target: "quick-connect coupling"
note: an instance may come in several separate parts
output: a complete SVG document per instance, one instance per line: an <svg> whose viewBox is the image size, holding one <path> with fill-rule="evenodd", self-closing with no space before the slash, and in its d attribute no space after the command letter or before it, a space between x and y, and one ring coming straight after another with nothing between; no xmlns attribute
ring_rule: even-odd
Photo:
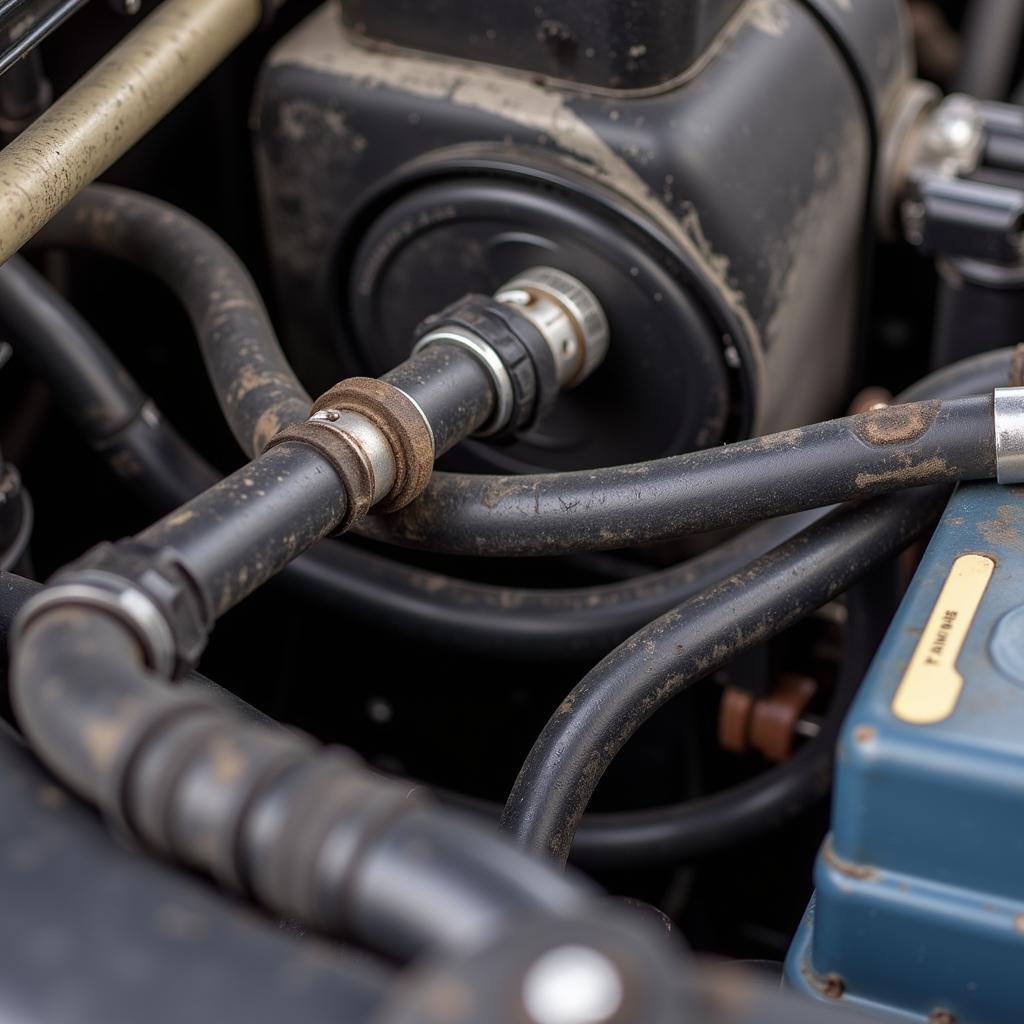
<svg viewBox="0 0 1024 1024"><path fill-rule="evenodd" d="M601 363L608 349L609 332L607 319L595 295L581 282L563 271L548 267L534 267L520 274L501 287L492 298L471 293L427 319L418 327L413 353L438 344L454 345L471 353L484 368L492 384L494 398L492 415L475 436L508 436L531 428L548 410L561 390L578 385Z"/></svg>
<svg viewBox="0 0 1024 1024"><path fill-rule="evenodd" d="M573 388L589 377L605 358L608 350L610 331L604 311L594 293L575 277L561 270L539 265L524 271L502 286L493 296L497 302L514 307L537 327L551 350L555 363L559 386L563 389Z"/></svg>

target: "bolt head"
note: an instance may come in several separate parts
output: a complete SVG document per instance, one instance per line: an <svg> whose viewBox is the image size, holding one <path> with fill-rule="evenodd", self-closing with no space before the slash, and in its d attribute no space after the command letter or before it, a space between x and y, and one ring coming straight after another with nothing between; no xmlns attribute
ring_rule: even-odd
<svg viewBox="0 0 1024 1024"><path fill-rule="evenodd" d="M605 1024L613 1019L622 1005L624 996L624 986L619 970L612 960L602 952L584 945L568 944L547 951L530 966L523 980L522 999L529 1020L537 1024Z"/></svg>
<svg viewBox="0 0 1024 1024"><path fill-rule="evenodd" d="M529 306L533 300L529 292L523 289L515 288L504 290L495 295L496 301L519 306Z"/></svg>

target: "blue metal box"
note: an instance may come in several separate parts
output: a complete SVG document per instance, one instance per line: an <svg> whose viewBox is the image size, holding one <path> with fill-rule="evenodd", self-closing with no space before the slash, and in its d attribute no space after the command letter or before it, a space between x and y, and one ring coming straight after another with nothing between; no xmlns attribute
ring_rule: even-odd
<svg viewBox="0 0 1024 1024"><path fill-rule="evenodd" d="M816 894L791 949L786 966L788 984L817 998L883 1011L890 1019L963 1024L1020 1024L1024 1019L1024 488L982 484L961 487L952 498L844 726L838 749L831 832L819 855L815 872Z"/></svg>

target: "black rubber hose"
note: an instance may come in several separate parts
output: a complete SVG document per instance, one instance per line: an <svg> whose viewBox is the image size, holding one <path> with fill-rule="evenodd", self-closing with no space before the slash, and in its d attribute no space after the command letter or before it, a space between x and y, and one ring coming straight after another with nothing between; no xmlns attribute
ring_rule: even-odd
<svg viewBox="0 0 1024 1024"><path fill-rule="evenodd" d="M466 436L465 423L485 424L492 413L493 401L490 379L479 360L465 349L448 345L429 346L383 375L381 379L402 391L411 398L431 425L436 459Z"/></svg>
<svg viewBox="0 0 1024 1024"><path fill-rule="evenodd" d="M599 658L619 642L669 608L726 577L798 531L815 517L812 512L760 524L677 566L624 581L573 588L527 588L477 583L418 568L347 545L327 543L303 560L302 573L290 573L283 582L297 597L315 589L321 607L363 617L374 624L483 655L548 660Z"/></svg>
<svg viewBox="0 0 1024 1024"><path fill-rule="evenodd" d="M57 294L21 256L13 256L0 267L0 332L37 372L43 373L59 407L70 412L92 439L101 440L114 434L138 416L146 398L115 357L102 345L79 344L77 339L93 337L93 331L75 309L65 302L53 301Z"/></svg>
<svg viewBox="0 0 1024 1024"><path fill-rule="evenodd" d="M193 693L161 687L162 678L195 661L212 621L330 531L345 525L348 506L367 500L374 483L356 446L319 447L286 439L130 540L98 546L69 568L21 614L13 646L11 696L17 719L36 751L64 781L155 848L256 896L268 907L331 933L350 935L397 958L413 957L429 947L482 944L521 912L565 912L581 904L587 891L448 811L427 810L409 798L409 785L384 781L346 752L317 751L312 741L292 732L240 723ZM82 597L82 586L108 592L117 580L135 602L132 614Z"/></svg>
<svg viewBox="0 0 1024 1024"><path fill-rule="evenodd" d="M171 688L143 666L135 635L104 611L70 604L36 613L16 636L12 670L12 699L19 722L35 750L68 785L151 846L252 895L271 910L404 961L437 946L466 949L485 942L519 916L533 912L570 915L587 902L592 890L582 879L562 877L549 866L512 848L502 837L449 810L429 805L423 792L368 771L351 752L320 747L297 732L241 722L191 687Z"/></svg>
<svg viewBox="0 0 1024 1024"><path fill-rule="evenodd" d="M515 519L509 537L502 536L502 554L553 554L576 549L575 545L547 539L542 532L542 523L532 517L543 499L563 518L558 528L562 534L581 530L574 517L582 510L596 512L595 506L603 503L603 496L588 489L588 473L514 477L462 476L435 472L427 492L406 511L385 519L371 517L362 524L361 532L396 543L461 553L482 553L479 547L488 547L487 555L496 553L490 541L475 543L472 531L502 531L489 516L499 507ZM949 399L981 394L1008 382L1012 348L979 354L931 374L899 395L900 402ZM431 510L448 502L450 519L436 511L422 513L434 521L436 528L427 542L418 532L418 527L402 523L401 516L415 517L421 504ZM643 486L625 496L636 500L631 510L643 530L644 500L661 500L666 496L651 492L647 479ZM751 471L753 480L762 480L766 467L756 459ZM726 503L717 513L734 523L735 506ZM558 491L562 480L579 485L571 494ZM665 461L645 464L657 472ZM628 474L632 466L609 471ZM597 543L582 545L588 549L604 546ZM480 498L480 504L471 504L473 494ZM824 466L823 471L827 479L832 467ZM697 452L695 456L679 456L681 460L706 454ZM526 535L531 531L539 533L536 539ZM832 423L850 423L852 417ZM657 535L646 531L643 536L650 538Z"/></svg>
<svg viewBox="0 0 1024 1024"><path fill-rule="evenodd" d="M507 801L500 826L522 847L566 862L583 812L605 770L636 729L670 699L749 648L785 630L850 587L872 567L898 553L932 524L944 501L946 488L917 488L839 509L723 582L670 611L623 643L591 670L559 706L530 751Z"/></svg>
<svg viewBox="0 0 1024 1024"><path fill-rule="evenodd" d="M276 446L190 500L137 535L139 542L174 551L196 586L206 596L210 613L217 619L343 522L347 507L346 493L338 474L320 453L302 443L288 442Z"/></svg>
<svg viewBox="0 0 1024 1024"><path fill-rule="evenodd" d="M424 495L398 514L366 521L360 531L390 542L461 554L527 556L625 547L743 523L917 485L993 475L991 431L980 402L968 409L889 409L697 453L630 466L573 473L519 477L472 476L435 473ZM37 235L39 244L82 247L128 260L155 273L181 298L192 318L220 405L242 449L254 455L281 424L305 417L311 401L285 359L251 280L232 251L205 226L165 203L111 186L89 186Z"/></svg>
<svg viewBox="0 0 1024 1024"><path fill-rule="evenodd" d="M434 475L423 497L392 516L374 518L366 532L378 539L447 553L523 557L626 547L721 528L921 485L994 477L994 437L991 396L890 407L725 446L646 463L591 471L516 477Z"/></svg>
<svg viewBox="0 0 1024 1024"><path fill-rule="evenodd" d="M325 606L422 637L444 638L447 643L483 653L539 658L598 657L656 616L726 576L796 532L807 517L763 523L688 563L638 579L594 587L542 590L489 586L417 569L339 543L323 543L284 569L280 582L296 595L313 596ZM0 271L0 322L47 378L60 381L63 409L99 447L113 468L161 511L176 507L216 481L217 475L163 419L92 330L58 292L19 258ZM1010 351L978 356L932 375L922 395L946 396L981 392L1007 377ZM123 416L93 415L92 409L138 410L126 425ZM119 423L121 429L107 437L105 433ZM110 380L119 390L110 395Z"/></svg>
<svg viewBox="0 0 1024 1024"><path fill-rule="evenodd" d="M47 382L61 413L73 423L86 442L104 458L114 472L159 512L170 511L217 482L222 477L190 447L138 386L132 376L74 307L21 256L12 256L0 269L0 334L11 342L20 357Z"/></svg>
<svg viewBox="0 0 1024 1024"><path fill-rule="evenodd" d="M153 786L169 807L176 804L165 785L176 785L181 802L210 800L210 793L199 794L187 773L155 787L154 761L173 778L183 765L167 762L167 750L149 736L153 749L144 753L152 722L192 713L221 716L227 705L260 726L259 736L283 729L209 680L193 672L177 690L169 690L138 666L135 643L105 617L62 612L69 634L56 626L25 654L42 689L17 702L28 733L46 745L49 737L50 763L88 800L117 815L141 816L128 810L118 794L121 786ZM409 785L389 789L401 812L365 852L345 915L345 929L403 959L436 942L456 947L497 927L499 918L528 909L561 910L574 904L586 890L579 882L564 882L487 835L478 851L480 832L450 813L408 802ZM0 650L5 668L11 624L25 602L42 589L41 584L0 572ZM260 817L273 818L277 796L265 780L250 779L264 805L250 808L254 839L264 856L269 856L269 827L259 828ZM354 759L324 772L323 786L310 785L327 801L330 783L347 774L353 794L373 803L373 782L359 778L361 771ZM133 750L131 755L96 764L94 744L88 741L90 735L106 737L109 746ZM135 702L137 721L125 714L114 731L102 724L129 700ZM240 749L225 745L222 733L217 733L221 765ZM68 685L80 695L68 704L55 691ZM239 837L246 830L241 822L234 822ZM432 856L422 856L428 839ZM311 744L299 744L300 752L305 755ZM286 790L290 784L285 772L281 780ZM56 710L50 701L60 699L62 706ZM197 866L216 867L200 860Z"/></svg>
<svg viewBox="0 0 1024 1024"><path fill-rule="evenodd" d="M749 839L802 813L829 790L834 758L834 737L880 633L888 623L892 594L885 579L893 564L878 568L849 591L850 619L844 644L843 673L819 735L799 749L794 757L726 790L678 803L644 810L584 814L571 850L572 862L589 869L686 862ZM1012 348L981 354L934 372L900 395L903 400L958 397L985 392L1009 382ZM490 819L500 816L500 806L454 793L440 793L445 800Z"/></svg>
<svg viewBox="0 0 1024 1024"><path fill-rule="evenodd" d="M419 569L340 543L324 542L284 568L277 583L301 599L313 598L326 609L488 655L567 659L603 656L614 645L669 608L729 574L799 530L811 517L807 514L758 525L682 565L623 582L568 589L532 589L479 584ZM122 479L160 514L178 507L218 481L220 475L192 449L134 382L128 372L68 301L21 257L13 257L0 271L0 329L52 387L61 409Z"/></svg>
<svg viewBox="0 0 1024 1024"><path fill-rule="evenodd" d="M1024 27L1024 2L1020 0L973 0L968 5L964 20L961 65L956 77L954 91L966 93L981 99L1005 100L1009 96L1020 52Z"/></svg>
<svg viewBox="0 0 1024 1024"><path fill-rule="evenodd" d="M210 229L181 210L159 200L113 186L91 185L59 212L36 236L32 245L83 248L120 258L151 272L179 298L193 323L212 384L226 419L242 449L250 456L255 456L284 424L307 418L312 401L295 376L281 350L261 298L248 272L233 251Z"/></svg>
<svg viewBox="0 0 1024 1024"><path fill-rule="evenodd" d="M794 758L726 791L679 804L639 811L584 815L575 836L572 852L574 862L591 867L641 862L676 861L702 856L731 842L739 842L802 811L822 795L829 783L834 752L832 729L836 722L831 713L822 734L803 747ZM898 397L902 400L945 399L986 392L1009 383L1014 349L1002 349L973 357L937 371L911 386ZM845 688L840 688L834 710L838 715L847 697ZM854 601L863 601L863 591L854 590ZM902 500L915 501L915 492L909 491ZM854 615L854 628L866 617Z"/></svg>
<svg viewBox="0 0 1024 1024"><path fill-rule="evenodd" d="M891 561L877 567L847 592L842 663L837 683L818 735L784 762L724 790L671 807L662 807L625 813L585 813L570 853L573 862L591 869L656 864L677 864L698 859L780 826L826 796L831 788L834 748L846 714L894 614L898 600L897 562Z"/></svg>

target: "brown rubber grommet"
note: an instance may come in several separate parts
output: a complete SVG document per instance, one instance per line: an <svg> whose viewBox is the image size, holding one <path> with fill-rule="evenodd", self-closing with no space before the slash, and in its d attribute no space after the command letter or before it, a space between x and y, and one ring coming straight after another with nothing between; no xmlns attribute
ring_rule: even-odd
<svg viewBox="0 0 1024 1024"><path fill-rule="evenodd" d="M730 686L724 690L719 707L718 740L721 747L730 752L738 754L746 753L749 748L749 733L750 721L754 706L754 695L749 691Z"/></svg>
<svg viewBox="0 0 1024 1024"><path fill-rule="evenodd" d="M751 717L749 734L751 746L762 753L767 760L778 764L792 756L798 722L817 692L817 684L813 679L793 673L784 673L768 695L755 703Z"/></svg>
<svg viewBox="0 0 1024 1024"><path fill-rule="evenodd" d="M289 441L298 442L314 449L329 462L343 484L348 499L345 517L335 532L341 533L366 515L372 503L375 487L373 469L361 448L343 432L332 429L328 423L308 420L287 425L270 439L263 451Z"/></svg>
<svg viewBox="0 0 1024 1024"><path fill-rule="evenodd" d="M391 446L395 463L395 482L390 492L374 506L374 511L383 513L394 512L406 506L422 493L430 479L434 463L434 446L432 433L418 406L400 389L376 378L354 377L341 381L318 398L311 409L311 415L327 409L356 412L366 417L384 434Z"/></svg>

